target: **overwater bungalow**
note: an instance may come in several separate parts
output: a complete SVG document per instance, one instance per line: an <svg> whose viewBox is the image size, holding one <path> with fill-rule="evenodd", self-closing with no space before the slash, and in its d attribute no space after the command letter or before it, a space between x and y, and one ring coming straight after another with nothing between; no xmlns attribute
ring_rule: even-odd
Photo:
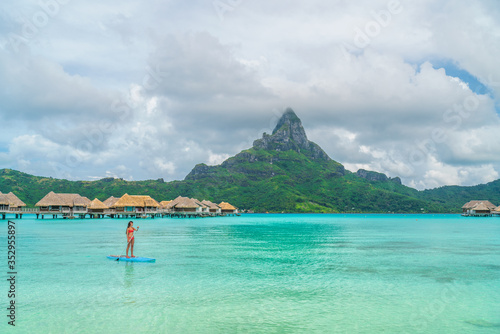
<svg viewBox="0 0 500 334"><path fill-rule="evenodd" d="M225 202L221 202L219 205L220 209L221 207L221 212L224 214L236 214L238 213L238 209L229 203Z"/></svg>
<svg viewBox="0 0 500 334"><path fill-rule="evenodd" d="M173 200L167 201L165 201L163 202L167 204L164 207L167 212L171 212L170 213L175 211L175 206L183 200L185 199L189 199L186 197L179 196ZM165 202L169 202L167 203Z"/></svg>
<svg viewBox="0 0 500 334"><path fill-rule="evenodd" d="M168 210L168 205L173 201L171 200L169 201L162 201L158 204L160 204L160 210L164 211Z"/></svg>
<svg viewBox="0 0 500 334"><path fill-rule="evenodd" d="M218 205L206 200L200 201L195 198L191 198L179 196L171 201L165 201L164 213L170 216L178 216L182 217L187 216L187 217L210 216L220 215L221 213L220 207Z"/></svg>
<svg viewBox="0 0 500 334"><path fill-rule="evenodd" d="M91 217L97 216L98 217L102 217L107 213L106 211L110 208L98 199L96 198L89 204L88 209L88 213L89 213Z"/></svg>
<svg viewBox="0 0 500 334"><path fill-rule="evenodd" d="M124 194L119 200L114 203L111 207L118 214L122 213L127 214L131 214L135 213L140 214L152 214L157 213L160 204L155 200L149 196L141 195L132 195Z"/></svg>
<svg viewBox="0 0 500 334"><path fill-rule="evenodd" d="M51 191L43 198L39 202L34 205L39 208L39 214L42 214L42 219L44 214L53 214L51 215L63 214L63 217L72 217L75 215L84 215L87 213L90 200L86 197L77 194L55 193Z"/></svg>
<svg viewBox="0 0 500 334"><path fill-rule="evenodd" d="M500 217L500 206L499 206L494 210L492 211L493 215L499 217Z"/></svg>
<svg viewBox="0 0 500 334"><path fill-rule="evenodd" d="M473 200L468 202L462 207L464 217L465 216L491 216L493 211L497 208L494 204L487 200Z"/></svg>
<svg viewBox="0 0 500 334"><path fill-rule="evenodd" d="M160 207L160 204L155 200L149 196L136 196L136 197L138 201L142 201L144 204L144 211L149 212L157 212Z"/></svg>
<svg viewBox="0 0 500 334"><path fill-rule="evenodd" d="M16 219L18 217L18 213L22 218L22 214L21 212L22 208L26 206L26 204L19 199L16 195L11 192L7 194L1 193L0 191L0 214L2 219L6 219L6 214L10 213L14 213L16 215Z"/></svg>
<svg viewBox="0 0 500 334"><path fill-rule="evenodd" d="M19 199L16 195L11 192L7 194L0 192L0 210L1 212L6 211L19 211L21 208L26 206L26 204Z"/></svg>
<svg viewBox="0 0 500 334"><path fill-rule="evenodd" d="M220 206L212 202L207 200L203 200L201 203L205 204L209 208L209 212L213 214L222 214Z"/></svg>
<svg viewBox="0 0 500 334"><path fill-rule="evenodd" d="M203 213L203 209L204 207L200 202L196 200L191 198L183 197L179 196L171 202L168 206L171 212L176 213L184 213L199 214Z"/></svg>
<svg viewBox="0 0 500 334"><path fill-rule="evenodd" d="M202 202L195 198L191 198L191 200L195 201L201 208L201 212L204 213L209 214L210 212L210 207Z"/></svg>
<svg viewBox="0 0 500 334"><path fill-rule="evenodd" d="M110 208L121 198L117 198L112 196L110 197L103 202L103 204L107 206L109 208Z"/></svg>

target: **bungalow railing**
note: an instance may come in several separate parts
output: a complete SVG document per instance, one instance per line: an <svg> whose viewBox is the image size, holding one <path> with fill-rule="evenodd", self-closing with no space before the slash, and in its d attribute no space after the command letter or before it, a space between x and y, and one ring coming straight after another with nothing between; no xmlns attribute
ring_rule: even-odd
<svg viewBox="0 0 500 334"><path fill-rule="evenodd" d="M21 214L28 213L35 213L39 212L39 208L31 208L18 207L14 208L10 208L0 209L0 211L4 212L21 213Z"/></svg>
<svg viewBox="0 0 500 334"><path fill-rule="evenodd" d="M4 211L11 212L21 212L22 208L5 208Z"/></svg>
<svg viewBox="0 0 500 334"><path fill-rule="evenodd" d="M15 213L23 211L22 210L22 208L3 208L2 211L9 212L15 212Z"/></svg>
<svg viewBox="0 0 500 334"><path fill-rule="evenodd" d="M40 209L38 208L22 208L20 211L24 213L36 213L40 211Z"/></svg>

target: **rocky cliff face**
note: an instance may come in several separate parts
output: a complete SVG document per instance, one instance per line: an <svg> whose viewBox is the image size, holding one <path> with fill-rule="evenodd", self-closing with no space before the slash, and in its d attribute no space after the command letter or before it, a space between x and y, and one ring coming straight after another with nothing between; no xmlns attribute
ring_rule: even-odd
<svg viewBox="0 0 500 334"><path fill-rule="evenodd" d="M188 180L195 180L209 176L214 173L216 172L215 166L208 166L205 164L197 164L186 177L185 179Z"/></svg>
<svg viewBox="0 0 500 334"><path fill-rule="evenodd" d="M254 141L253 145L255 149L260 149L278 151L286 151L291 150L309 155L313 159L330 160L327 154L316 144L308 140L304 129L300 120L292 109L288 108L278 122L271 136L264 133L262 138Z"/></svg>
<svg viewBox="0 0 500 334"><path fill-rule="evenodd" d="M391 181L396 183L401 184L401 180L399 177L391 178L387 177L385 174L372 171L368 171L363 169L361 169L356 172L356 175L369 181L378 181L382 182Z"/></svg>

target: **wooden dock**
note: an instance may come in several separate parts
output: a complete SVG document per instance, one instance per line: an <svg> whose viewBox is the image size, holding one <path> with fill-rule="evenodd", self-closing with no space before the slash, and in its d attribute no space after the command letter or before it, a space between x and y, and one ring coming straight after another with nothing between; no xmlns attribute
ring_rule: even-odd
<svg viewBox="0 0 500 334"><path fill-rule="evenodd" d="M462 216L467 217L491 217L493 216L500 217L500 214L492 213L463 213Z"/></svg>
<svg viewBox="0 0 500 334"><path fill-rule="evenodd" d="M53 219L61 218L66 219L82 219L89 218L93 219L110 218L145 219L164 218L199 218L229 216L233 214L226 214L203 212L171 212L166 210L148 211L138 211L132 212L118 211L110 209L99 212L90 212L87 210L41 210L38 208L23 208L25 207L0 211L0 219L5 220L9 216L13 219L21 219L25 214L35 215L37 219L44 219L49 216Z"/></svg>
<svg viewBox="0 0 500 334"><path fill-rule="evenodd" d="M0 215L1 219L5 220L8 214L13 215L16 219L18 218L22 218L23 214L35 214L39 210L36 208L27 208L23 207L21 208L12 208L8 210L0 210Z"/></svg>

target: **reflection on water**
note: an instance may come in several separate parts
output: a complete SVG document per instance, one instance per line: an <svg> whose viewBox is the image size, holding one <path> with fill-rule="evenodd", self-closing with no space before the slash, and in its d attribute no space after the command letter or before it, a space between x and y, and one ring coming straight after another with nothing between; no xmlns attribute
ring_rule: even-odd
<svg viewBox="0 0 500 334"><path fill-rule="evenodd" d="M134 280L134 263L130 262L124 262L124 287L126 288L130 288L133 286Z"/></svg>
<svg viewBox="0 0 500 334"><path fill-rule="evenodd" d="M488 321L482 320L473 320L469 321L464 321L469 324L477 327L494 328L500 328L500 323L493 323Z"/></svg>

